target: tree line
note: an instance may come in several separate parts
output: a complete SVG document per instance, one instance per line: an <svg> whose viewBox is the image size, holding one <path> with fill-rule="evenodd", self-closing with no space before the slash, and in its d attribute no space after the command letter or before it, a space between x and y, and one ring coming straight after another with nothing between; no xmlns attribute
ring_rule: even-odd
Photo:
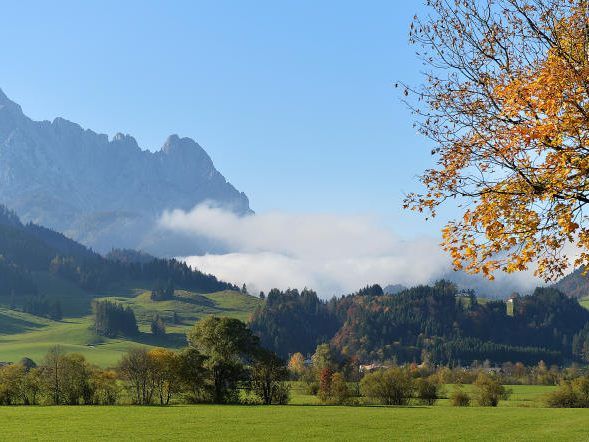
<svg viewBox="0 0 589 442"><path fill-rule="evenodd" d="M55 231L31 223L23 225L15 213L0 204L0 295L7 296L14 295L17 306L22 309L25 299L40 294L34 276L34 272L48 272L73 283L82 289L92 291L105 289L117 282L140 281L153 284L155 292L159 290L160 281L166 281L163 294L169 295L169 286L204 292L212 292L224 290L238 290L237 286L218 280L215 276L194 270L184 263L173 259L161 259L150 257L143 257L138 261L126 259L128 253L113 253L108 259Z"/></svg>
<svg viewBox="0 0 589 442"><path fill-rule="evenodd" d="M530 383L560 386L545 401L551 407L589 407L589 373L575 367L564 369L540 363L536 366L506 363L495 368L487 361L469 368L438 366L427 363L364 365L353 359L341 359L339 353L329 344L320 344L308 360L300 353L293 354L287 364L274 353L263 348L259 340L244 323L236 319L211 316L197 322L187 334L188 346L180 351L158 348L135 347L127 351L114 368L102 369L89 363L82 355L66 352L58 346L51 348L39 365L26 358L17 363L0 367L0 405L112 405L116 404L157 405L209 403L230 404L241 403L288 404L293 383L306 386L307 392L316 396L321 403L347 405L379 404L400 406L414 404L433 406L442 398L448 398L453 406L477 405L494 407L509 397L510 391L505 384ZM466 384L472 384L471 389L462 388Z"/></svg>
<svg viewBox="0 0 589 442"><path fill-rule="evenodd" d="M300 353L295 353L289 358L288 367L290 378L303 386L306 393L316 396L321 403L345 405L379 404L386 405L435 405L439 399L448 399L451 405L462 407L472 405L496 407L502 400L508 400L511 393L509 385L549 385L558 387L544 398L544 403L551 407L589 407L589 372L587 367L572 366L563 368L540 361L537 365L527 366L520 362L514 363L507 362L499 366L493 366L489 361L477 362L468 367L435 366L429 363L418 364L414 363L399 365L391 361L383 364L360 365L357 360L341 359L336 350L328 344L320 344L310 358L306 358Z"/></svg>
<svg viewBox="0 0 589 442"><path fill-rule="evenodd" d="M141 347L130 349L122 358L116 367L109 369L102 369L89 363L82 355L65 353L61 347L53 347L38 366L29 359L0 368L0 405L31 405L42 404L65 405L111 405L119 403L129 403L141 405L180 403L237 403L245 401L267 404L285 404L289 399L288 373L285 362L259 345L259 341L242 321L229 318L208 317L196 323L187 336L188 346L179 352L161 348L148 349ZM101 308L112 308L112 304L104 301Z"/></svg>
<svg viewBox="0 0 589 442"><path fill-rule="evenodd" d="M92 305L94 314L94 326L96 334L108 337L115 337L119 335L128 336L132 336L137 335L139 331L135 315L133 311L130 307L125 307L120 304L107 300L101 301L95 300Z"/></svg>
<svg viewBox="0 0 589 442"><path fill-rule="evenodd" d="M460 293L455 285L446 281L438 281L435 285L413 287L395 295L385 295L378 286L367 287L356 293L327 301L320 300L314 291L306 289L300 292L296 290L281 291L274 289L268 295L265 303L259 306L252 316L251 327L260 337L262 343L284 357L296 352L311 354L318 343L329 342L343 357L356 358L365 362L392 360L402 363L429 361L436 364L467 365L476 360L489 359L495 363L520 361L531 366L542 360L550 364L589 361L589 312L573 299L552 288L538 288L532 295L517 297L510 301L514 307L509 310L506 302L501 300L486 300L481 303L473 293Z"/></svg>

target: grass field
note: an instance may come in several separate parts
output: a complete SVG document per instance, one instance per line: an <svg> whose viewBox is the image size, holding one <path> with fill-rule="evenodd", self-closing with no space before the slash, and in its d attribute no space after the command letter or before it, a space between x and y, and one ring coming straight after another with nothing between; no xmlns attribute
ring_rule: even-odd
<svg viewBox="0 0 589 442"><path fill-rule="evenodd" d="M375 440L491 440L495 441L542 440L580 441L588 438L589 409L499 408L408 407L404 408L317 406L226 406L199 405L195 406L151 407L3 407L0 411L3 440L222 440L226 441L263 440Z"/></svg>
<svg viewBox="0 0 589 442"><path fill-rule="evenodd" d="M339 440L345 441L416 440L441 440L454 441L487 440L491 441L546 440L579 441L588 439L586 427L589 417L589 409L551 409L543 407L543 397L555 387L541 386L512 386L513 394L509 401L502 401L497 408L470 407L466 408L452 408L444 398L434 407L330 406L318 406L316 397L306 394L303 383L294 383L291 404L287 406L222 406L208 405L157 407L136 407L126 406L104 407L0 407L0 418L3 439L48 440L220 440L228 441L261 440ZM453 386L446 386L448 392Z"/></svg>
<svg viewBox="0 0 589 442"><path fill-rule="evenodd" d="M92 298L87 294L73 293L58 280L47 277L46 286L53 296L57 293L65 293L61 299L77 299L67 317L61 321L54 321L36 316L0 307L0 361L17 361L26 356L36 361L40 361L51 346L60 345L68 352L75 352L83 355L91 362L104 367L116 364L124 352L134 345L153 347L157 346L176 348L185 345L185 333L198 319L211 314L234 317L246 320L259 303L260 299L237 292L227 291L209 294L200 294L177 290L173 300L155 302L150 299L150 292L143 289L134 289L123 287L117 290L113 290L101 299L111 299L132 307L137 317L140 334L132 339L110 339L97 336L92 330L92 320L88 309ZM154 337L150 332L150 321L156 313L162 316L167 324L167 335L163 338ZM179 324L173 324L172 319L175 311L180 319Z"/></svg>

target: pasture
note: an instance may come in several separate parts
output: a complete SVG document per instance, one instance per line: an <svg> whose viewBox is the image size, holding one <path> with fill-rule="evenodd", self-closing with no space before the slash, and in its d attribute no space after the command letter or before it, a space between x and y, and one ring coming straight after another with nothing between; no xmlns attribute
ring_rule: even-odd
<svg viewBox="0 0 589 442"><path fill-rule="evenodd" d="M193 406L151 407L1 407L0 412L4 440L67 440L73 438L77 440L217 440L232 441L255 440L444 440L452 441L461 440L559 440L566 441L587 440L587 423L589 419L589 409L558 409L513 407L485 408L474 407L458 408L441 406L427 407L402 407L282 406L230 406L197 405Z"/></svg>
<svg viewBox="0 0 589 442"><path fill-rule="evenodd" d="M112 339L96 335L93 330L93 319L89 314L92 297L79 298L75 293L71 297L83 301L76 305L76 311L69 313L81 316L68 316L60 321L54 321L0 306L0 361L15 362L24 357L28 357L40 362L51 346L60 345L67 352L83 354L89 362L104 367L115 365L120 359L123 353L133 346L179 348L186 345L185 334L200 318L210 315L228 316L246 320L260 302L257 298L237 292L227 291L208 294L198 294L177 289L173 300L152 302L149 290L121 288L114 293L98 299L110 299L134 309L140 332L138 336L116 338ZM156 313L166 321L166 337L157 337L150 333L150 321ZM175 312L178 321L173 322ZM55 290L64 288L60 285Z"/></svg>

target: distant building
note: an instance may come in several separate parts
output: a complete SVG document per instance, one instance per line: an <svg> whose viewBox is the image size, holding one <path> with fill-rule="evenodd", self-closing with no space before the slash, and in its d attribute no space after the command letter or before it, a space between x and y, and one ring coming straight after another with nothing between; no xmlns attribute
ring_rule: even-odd
<svg viewBox="0 0 589 442"><path fill-rule="evenodd" d="M507 315L512 316L514 316L516 312L516 307L518 303L520 298L520 294L513 292L509 297L506 302Z"/></svg>
<svg viewBox="0 0 589 442"><path fill-rule="evenodd" d="M371 363L373 364L368 364L360 365L358 370L362 373L370 372L376 370L381 369L385 369L390 368L388 365Z"/></svg>

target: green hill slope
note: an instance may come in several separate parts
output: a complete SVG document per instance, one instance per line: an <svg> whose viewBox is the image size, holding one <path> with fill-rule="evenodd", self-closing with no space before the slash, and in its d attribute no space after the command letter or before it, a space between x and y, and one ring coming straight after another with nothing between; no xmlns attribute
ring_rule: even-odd
<svg viewBox="0 0 589 442"><path fill-rule="evenodd" d="M185 345L185 332L201 317L212 314L247 319L260 301L256 298L237 292L235 286L203 273L175 260L160 259L138 252L126 250L113 251L107 259L59 233L34 224L23 224L13 212L0 204L0 362L11 362L26 357L39 361L51 346L62 345L66 351L82 353L91 361L104 366L116 363L123 352L133 345L158 346L177 348ZM93 332L92 303L94 299L112 299L133 309L137 317L140 333L132 339L111 339L98 336ZM175 288L173 300L153 302L150 293L162 284ZM156 337L151 333L150 324L156 314L165 320L167 331L166 336Z"/></svg>
<svg viewBox="0 0 589 442"><path fill-rule="evenodd" d="M40 361L51 346L62 345L66 351L80 353L93 363L103 366L109 366L117 363L123 352L133 346L178 348L185 345L185 332L199 319L208 315L228 316L246 320L261 301L254 297L233 291L228 291L206 294L177 290L173 300L155 302L150 299L150 291L143 289L123 290L119 296L108 296L107 298L132 307L135 312L141 333L133 338L122 338L110 339L96 335L93 330L92 317L81 303L78 312L87 311L83 316L70 316L61 321L54 321L3 307L0 308L0 361L7 362L17 361L24 357L29 357L36 361ZM165 319L167 335L163 337L156 337L150 333L150 321L156 313ZM71 293L64 292L64 298L73 297ZM179 320L173 324L174 312ZM86 295L84 302L93 298Z"/></svg>

